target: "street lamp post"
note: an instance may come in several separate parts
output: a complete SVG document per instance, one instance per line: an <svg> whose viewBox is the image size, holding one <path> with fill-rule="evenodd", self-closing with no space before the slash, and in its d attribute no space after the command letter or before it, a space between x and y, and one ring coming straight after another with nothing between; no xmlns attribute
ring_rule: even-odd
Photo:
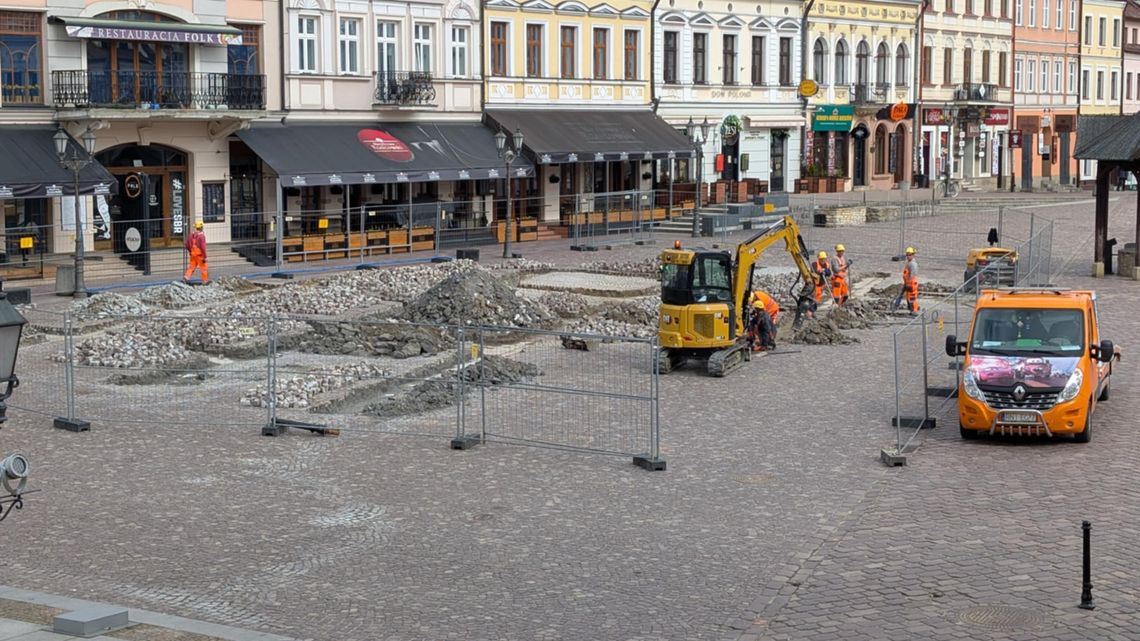
<svg viewBox="0 0 1140 641"><path fill-rule="evenodd" d="M79 176L81 171L93 162L91 156L94 152L96 139L95 135L89 128L82 136L83 145L86 155L81 157L78 146L69 145L70 137L61 126L53 136L56 152L61 166L73 172L75 241L74 267L75 271L75 285L73 297L84 298L88 296L84 278L84 241L83 222L80 207L80 197ZM71 146L71 153L69 158L68 151Z"/></svg>
<svg viewBox="0 0 1140 641"><path fill-rule="evenodd" d="M503 258L511 258L511 252L510 247L512 230L511 225L513 221L511 183L511 168L517 154L521 152L525 136L517 126L513 136L513 149L508 149L506 144L507 140L506 134L500 130L495 136L496 147L499 155L505 162L506 176L506 209Z"/></svg>
<svg viewBox="0 0 1140 641"><path fill-rule="evenodd" d="M15 367L22 330L27 321L20 313L6 298L6 294L0 290L0 387L0 424L6 422L6 401L20 382L15 374ZM0 460L0 518L0 522L14 509L20 509L29 471L29 461L22 455L12 454Z"/></svg>
<svg viewBox="0 0 1140 641"><path fill-rule="evenodd" d="M693 144L697 159L697 184L695 209L693 214L691 236L696 238L701 236L699 225L699 214L701 207L701 194L703 187L703 167L704 145L708 138L710 125L707 115L699 126L693 121L691 115L686 126L686 133L691 143Z"/></svg>

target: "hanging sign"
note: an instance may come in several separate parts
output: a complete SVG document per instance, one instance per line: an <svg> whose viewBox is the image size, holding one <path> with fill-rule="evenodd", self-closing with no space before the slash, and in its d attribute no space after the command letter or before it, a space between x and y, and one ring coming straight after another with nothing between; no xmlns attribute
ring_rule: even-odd
<svg viewBox="0 0 1140 641"><path fill-rule="evenodd" d="M851 130L854 116L854 107L850 105L820 105L813 114L812 123L812 131L826 131L847 132Z"/></svg>
<svg viewBox="0 0 1140 641"><path fill-rule="evenodd" d="M1022 147L1022 132L1016 129L1010 131L1009 147L1012 149L1018 149Z"/></svg>

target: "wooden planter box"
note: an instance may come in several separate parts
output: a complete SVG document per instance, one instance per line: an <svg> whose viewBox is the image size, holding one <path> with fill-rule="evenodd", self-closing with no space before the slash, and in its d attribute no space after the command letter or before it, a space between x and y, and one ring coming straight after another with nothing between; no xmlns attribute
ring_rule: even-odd
<svg viewBox="0 0 1140 641"><path fill-rule="evenodd" d="M842 187L842 183L843 179L836 177L830 177L826 179L827 183L827 192L837 193L843 191Z"/></svg>
<svg viewBox="0 0 1140 641"><path fill-rule="evenodd" d="M810 180L806 178L795 179L795 189L796 193L811 193L811 187Z"/></svg>
<svg viewBox="0 0 1140 641"><path fill-rule="evenodd" d="M738 182L733 187L733 202L738 203L748 202L750 199L750 184L746 182Z"/></svg>

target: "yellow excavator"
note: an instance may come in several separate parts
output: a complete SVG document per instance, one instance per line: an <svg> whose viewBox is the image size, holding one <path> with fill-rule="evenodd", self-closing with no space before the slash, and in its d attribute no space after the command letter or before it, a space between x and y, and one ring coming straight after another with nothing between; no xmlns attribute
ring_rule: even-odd
<svg viewBox="0 0 1140 641"><path fill-rule="evenodd" d="M798 326L804 312L813 308L816 277L810 267L807 250L793 217L786 216L737 246L734 256L723 250L685 249L678 240L672 249L666 249L661 256L661 303L659 315L659 371L666 374L689 359L706 360L709 376L723 376L752 357L746 331L750 307L751 285L757 260L768 247L782 240L800 272L800 280L792 286L792 294L797 302L795 322ZM804 286L797 294L794 290L801 280Z"/></svg>

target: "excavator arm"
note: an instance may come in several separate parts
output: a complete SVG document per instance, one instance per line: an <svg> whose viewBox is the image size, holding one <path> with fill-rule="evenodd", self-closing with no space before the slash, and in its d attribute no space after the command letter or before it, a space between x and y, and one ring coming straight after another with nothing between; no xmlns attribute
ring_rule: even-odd
<svg viewBox="0 0 1140 641"><path fill-rule="evenodd" d="M790 254L800 273L804 286L799 294L793 294L797 301L796 321L798 323L802 310L811 302L817 276L811 269L808 258L809 254L803 240L798 226L792 216L785 216L737 246L733 278L733 296L742 311L738 316L739 322L743 325L744 313L748 308L748 303L754 266L764 251L777 242L784 241L786 251Z"/></svg>

